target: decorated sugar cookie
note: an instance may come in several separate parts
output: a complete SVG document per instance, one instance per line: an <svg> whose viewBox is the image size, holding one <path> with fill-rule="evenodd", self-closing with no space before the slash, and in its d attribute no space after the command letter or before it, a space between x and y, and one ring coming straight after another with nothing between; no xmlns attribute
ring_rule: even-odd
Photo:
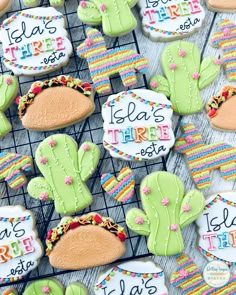
<svg viewBox="0 0 236 295"><path fill-rule="evenodd" d="M184 115L192 114L201 111L203 107L203 102L199 91L213 82L219 74L221 61L212 57L207 57L200 61L200 52L198 48L194 43L183 41L177 41L167 46L164 50L161 57L161 64L165 76L157 75L153 77L150 82L150 89L159 93L163 93L170 98L175 112Z"/></svg>
<svg viewBox="0 0 236 295"><path fill-rule="evenodd" d="M212 126L217 129L221 130L232 131L236 131L236 119L235 115L236 103L236 88L232 86L224 86L219 95L213 96L209 101L206 108L207 114L208 119L209 119Z"/></svg>
<svg viewBox="0 0 236 295"><path fill-rule="evenodd" d="M173 114L172 105L163 94L158 94L149 90L139 89L135 89L109 96L108 101L103 105L102 112L104 123L103 127L104 129L103 145L110 153L114 157L132 161L140 161L153 160L167 154L173 145L175 140L173 132L171 119Z"/></svg>
<svg viewBox="0 0 236 295"><path fill-rule="evenodd" d="M66 289L65 295L89 295L87 288L82 284L80 283L74 282L76 283L73 283L69 284L67 288Z"/></svg>
<svg viewBox="0 0 236 295"><path fill-rule="evenodd" d="M30 7L35 7L39 5L40 4L40 0L23 0L24 5ZM56 7L63 6L64 4L64 0L49 0L49 2L52 6Z"/></svg>
<svg viewBox="0 0 236 295"><path fill-rule="evenodd" d="M65 29L64 16L55 9L51 7L45 8L39 7L17 12L9 18L3 22L0 32L0 37L3 47L3 60L5 65L17 75L27 75L31 76L36 75L41 75L56 70L65 65L68 61L69 57L72 53L72 46Z"/></svg>
<svg viewBox="0 0 236 295"><path fill-rule="evenodd" d="M213 260L217 259L225 262L230 265L232 264L236 264L236 226L235 222L236 210L236 191L231 191L227 192L221 192L217 194L212 195L206 200L206 204L203 213L197 218L196 223L198 228L199 238L198 243L200 252L209 260Z"/></svg>
<svg viewBox="0 0 236 295"><path fill-rule="evenodd" d="M42 131L58 129L74 124L88 117L94 111L95 107L93 100L92 88L90 84L69 76L60 76L47 80L34 82L27 94L19 98L19 116L24 127L31 130ZM50 102L47 100L50 96Z"/></svg>
<svg viewBox="0 0 236 295"><path fill-rule="evenodd" d="M232 0L206 0L207 4L209 10L219 12L228 12L226 13L235 12L236 10L236 2Z"/></svg>
<svg viewBox="0 0 236 295"><path fill-rule="evenodd" d="M17 94L19 86L16 77L11 75L6 74L4 75L0 75L0 138L4 136L11 131L12 127L10 123L6 117L4 113L9 107L12 102L15 98Z"/></svg>
<svg viewBox="0 0 236 295"><path fill-rule="evenodd" d="M126 222L128 227L133 231L137 233L148 237L147 247L151 253L157 256L169 256L181 253L184 249L184 245L181 230L195 220L200 215L204 208L205 204L204 196L198 190L192 190L185 195L183 182L176 175L166 172L154 172L144 178L140 186L141 201L144 210L133 208L128 211L126 215Z"/></svg>
<svg viewBox="0 0 236 295"><path fill-rule="evenodd" d="M229 280L226 284L220 287L216 288L209 285L207 283L204 279L199 269L192 259L185 254L181 254L176 256L176 260L178 264L178 267L175 272L172 273L170 280L170 284L177 288L182 288L182 295L211 295L215 294L224 295L234 294L236 289L236 275L232 275Z"/></svg>
<svg viewBox="0 0 236 295"><path fill-rule="evenodd" d="M120 171L118 176L117 178L109 173L106 173L101 176L101 184L104 190L113 198L117 201L123 203L129 203L131 200L134 194L135 180L133 171L129 167L125 167Z"/></svg>
<svg viewBox="0 0 236 295"><path fill-rule="evenodd" d="M25 290L23 294L24 295L42 295L46 294L53 295L64 295L64 286L57 280L53 278L47 278L49 279L44 279L35 281L29 284L29 285Z"/></svg>
<svg viewBox="0 0 236 295"><path fill-rule="evenodd" d="M32 157L4 151L0 153L0 180L5 180L10 188L14 189L18 189L26 184L27 182L24 172L30 171L32 167Z"/></svg>
<svg viewBox="0 0 236 295"><path fill-rule="evenodd" d="M125 245L126 235L124 228L115 223L112 219L102 216L96 213L91 213L78 217L70 218L66 217L62 219L58 226L48 232L46 242L47 248L46 252L49 259L50 264L54 267L67 270L76 270L98 266L110 263L121 257L125 252Z"/></svg>
<svg viewBox="0 0 236 295"><path fill-rule="evenodd" d="M211 45L218 48L221 48L226 74L229 81L236 81L236 65L235 67L236 61L236 25L231 20L227 19L223 19L218 22L218 26L219 28L213 35L210 40Z"/></svg>
<svg viewBox="0 0 236 295"><path fill-rule="evenodd" d="M170 41L174 39L179 39L187 36L194 33L196 30L200 29L205 16L205 13L200 0L192 0L188 1L182 0L161 0L157 1L149 0L139 0L138 4L141 10L142 24L143 29L144 33L154 41Z"/></svg>
<svg viewBox="0 0 236 295"><path fill-rule="evenodd" d="M1 0L0 5L0 17L11 9L12 1L13 0Z"/></svg>
<svg viewBox="0 0 236 295"><path fill-rule="evenodd" d="M95 285L94 291L96 295L112 294L116 295L125 294L134 294L147 295L151 294L160 295L168 295L167 289L165 285L165 279L163 270L160 267L150 260L133 260L115 266L100 274Z"/></svg>
<svg viewBox="0 0 236 295"><path fill-rule="evenodd" d="M103 32L108 35L113 37L127 34L132 31L136 27L137 23L136 19L132 13L131 8L136 4L138 0L112 0L114 1L106 0L92 0L88 1L80 1L78 9L78 16L85 24L92 25L103 25Z"/></svg>
<svg viewBox="0 0 236 295"><path fill-rule="evenodd" d="M182 122L181 127L183 134L181 137L176 140L175 147L175 151L185 155L189 170L194 181L198 189L205 189L211 186L210 172L214 170L219 169L223 178L226 180L232 180L236 179L236 148L224 142L219 142L211 144L205 144L199 131L192 123L186 123Z"/></svg>
<svg viewBox="0 0 236 295"><path fill-rule="evenodd" d="M111 86L109 78L114 75L119 74L122 80L123 86L128 87L137 84L136 70L141 73L145 73L148 67L148 62L146 58L133 50L124 48L126 47L110 49L108 50L106 47L105 41L102 35L98 30L91 28L87 28L86 31L87 38L77 49L77 55L81 58L86 59L88 63L91 76L97 92L100 93L109 93L111 90Z"/></svg>
<svg viewBox="0 0 236 295"><path fill-rule="evenodd" d="M5 207L0 207L0 282L7 282L22 279L25 275L38 266L39 261L43 254L42 244L38 238L38 234L35 225L34 215L29 211L25 210L25 208L20 206L7 206Z"/></svg>
<svg viewBox="0 0 236 295"><path fill-rule="evenodd" d="M67 134L56 134L51 136L50 136L40 143L36 151L35 160L38 167L44 177L37 177L32 179L29 183L27 188L29 195L42 201L53 200L55 205L55 209L58 213L67 214L78 212L87 207L92 203L92 196L86 184L86 182L96 169L100 156L100 151L96 144L89 142L84 142L78 150L78 146L75 140Z"/></svg>

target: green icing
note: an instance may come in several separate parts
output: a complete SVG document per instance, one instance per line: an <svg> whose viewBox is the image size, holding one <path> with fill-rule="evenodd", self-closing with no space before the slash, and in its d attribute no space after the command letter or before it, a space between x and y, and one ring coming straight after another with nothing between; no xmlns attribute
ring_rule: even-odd
<svg viewBox="0 0 236 295"><path fill-rule="evenodd" d="M133 30L136 26L137 22L131 10L131 9L137 2L137 0L91 0L89 1L81 1L77 11L80 19L85 23L91 25L98 25L102 24L104 33L110 36L118 36L126 34Z"/></svg>
<svg viewBox="0 0 236 295"><path fill-rule="evenodd" d="M30 181L27 188L29 195L36 199L47 200L54 200L55 208L58 213L67 214L78 212L87 207L92 203L92 196L85 182L94 172L98 164L100 156L100 150L96 145L90 142L86 142L82 144L78 151L77 143L73 139L73 138L65 134L58 134L46 138L39 146L36 151L36 163L44 177L36 177Z"/></svg>
<svg viewBox="0 0 236 295"><path fill-rule="evenodd" d="M66 289L65 295L88 295L88 292L86 287L78 283L71 283Z"/></svg>
<svg viewBox="0 0 236 295"><path fill-rule="evenodd" d="M34 282L29 285L24 292L23 295L46 295L44 294L53 295L64 295L64 288L60 282L55 279L43 279ZM43 292L43 288L46 288L44 287L48 287L50 291L47 293Z"/></svg>
<svg viewBox="0 0 236 295"><path fill-rule="evenodd" d="M158 256L170 256L180 253L184 250L183 237L182 239L181 229L189 224L199 216L203 210L205 205L205 200L202 194L196 190L188 192L184 197L184 186L181 180L173 174L166 172L154 172L143 179L140 188L141 200L144 212L139 209L135 208L128 211L126 217L127 226L132 230L138 234L148 236L148 243L147 245L150 252ZM176 230L170 228L174 226Z"/></svg>
<svg viewBox="0 0 236 295"><path fill-rule="evenodd" d="M182 115L195 113L201 111L203 107L203 102L199 91L213 82L220 72L220 65L216 63L214 58L210 57L205 58L201 64L200 57L200 51L194 43L183 41L177 41L166 47L162 54L161 61L163 71L165 75L166 79L159 75L153 77L150 82L150 88L159 93L163 93L167 95L169 92L170 99L174 107L174 111ZM200 78L193 78L193 74L198 74ZM152 87L153 82L157 82L157 87ZM176 69L171 69L171 65L175 65ZM181 52L186 53L181 56Z"/></svg>
<svg viewBox="0 0 236 295"><path fill-rule="evenodd" d="M7 110L14 99L18 91L18 82L15 76L7 75L0 75L0 137L4 136L11 131L11 125L3 112Z"/></svg>
<svg viewBox="0 0 236 295"><path fill-rule="evenodd" d="M38 0L23 0L24 5L25 5L29 7L34 7L39 5L40 3L40 1ZM51 0L49 1L52 6L63 6L64 4L64 0Z"/></svg>

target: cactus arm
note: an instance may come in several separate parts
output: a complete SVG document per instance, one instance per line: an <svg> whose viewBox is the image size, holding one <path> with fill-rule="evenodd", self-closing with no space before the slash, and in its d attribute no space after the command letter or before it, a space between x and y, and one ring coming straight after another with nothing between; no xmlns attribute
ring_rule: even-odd
<svg viewBox="0 0 236 295"><path fill-rule="evenodd" d="M142 210L135 208L130 210L129 210L126 215L126 221L127 225L130 229L136 233L141 234L139 235L149 236L150 232L150 228L149 224L150 224L149 220L147 216Z"/></svg>
<svg viewBox="0 0 236 295"><path fill-rule="evenodd" d="M94 25L98 25L102 23L102 15L100 11L98 6L94 3L90 1L85 1L86 5L84 7L80 5L78 7L77 14L81 21L87 24Z"/></svg>
<svg viewBox="0 0 236 295"><path fill-rule="evenodd" d="M170 96L170 89L169 84L167 80L167 79L160 75L156 75L152 77L149 84L150 84L150 89L158 93L162 93L168 97Z"/></svg>
<svg viewBox="0 0 236 295"><path fill-rule="evenodd" d="M220 62L211 57L205 57L201 64L200 71L199 88L200 90L206 87L214 81L219 74L220 72L221 67L220 66Z"/></svg>
<svg viewBox="0 0 236 295"><path fill-rule="evenodd" d="M71 283L66 289L65 295L88 295L88 293L87 288L83 285L79 283Z"/></svg>
<svg viewBox="0 0 236 295"><path fill-rule="evenodd" d="M192 190L186 194L183 200L181 205L180 216L180 227L183 228L190 224L192 222L197 219L197 218L202 212L205 206L205 199L202 193L196 190Z"/></svg>
<svg viewBox="0 0 236 295"><path fill-rule="evenodd" d="M136 5L137 1L138 0L127 0L127 2L130 8L134 7Z"/></svg>
<svg viewBox="0 0 236 295"><path fill-rule="evenodd" d="M27 190L30 195L31 196L36 199L41 199L39 200L45 201L54 200L53 192L50 186L44 177L36 177L30 181L27 187Z"/></svg>
<svg viewBox="0 0 236 295"><path fill-rule="evenodd" d="M0 111L0 138L5 136L7 134L12 130L12 127L10 123L3 112Z"/></svg>
<svg viewBox="0 0 236 295"><path fill-rule="evenodd" d="M80 174L82 181L86 181L94 172L95 171L99 161L100 157L100 151L96 144L94 144L90 142L85 142L80 148L78 152L78 161L80 172Z"/></svg>

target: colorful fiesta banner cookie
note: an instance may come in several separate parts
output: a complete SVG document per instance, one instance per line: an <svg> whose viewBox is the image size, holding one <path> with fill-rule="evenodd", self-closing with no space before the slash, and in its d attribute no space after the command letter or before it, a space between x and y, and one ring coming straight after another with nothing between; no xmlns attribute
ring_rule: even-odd
<svg viewBox="0 0 236 295"><path fill-rule="evenodd" d="M65 29L64 16L59 12L50 6L49 8L35 8L22 11L16 13L2 23L0 30L0 39L3 45L3 60L7 68L11 70L17 75L33 75L44 74L52 71L66 64L72 52L72 47L71 43L67 37L67 33Z"/></svg>
<svg viewBox="0 0 236 295"><path fill-rule="evenodd" d="M0 283L14 281L22 279L27 273L36 268L43 253L43 249L40 241L38 238L38 234L35 225L34 218L31 212L20 206L8 206L4 207L0 207Z"/></svg>
<svg viewBox="0 0 236 295"><path fill-rule="evenodd" d="M138 4L139 4L141 11L142 22L144 33L152 39L156 41L163 39L169 40L175 38L181 38L193 33L195 30L199 29L202 24L205 14L204 10L200 3L200 0L193 0L189 1L183 0L139 0Z"/></svg>
<svg viewBox="0 0 236 295"><path fill-rule="evenodd" d="M134 294L145 295L151 294L160 295L168 295L168 292L165 283L164 273L162 269L150 260L135 260L120 264L109 269L104 273L100 275L95 286L94 291L96 295L110 295L108 294L117 295L123 294L130 295Z"/></svg>
<svg viewBox="0 0 236 295"><path fill-rule="evenodd" d="M236 264L236 191L224 192L212 195L206 201L206 205L204 211L196 221L198 227L199 239L198 243L200 252L209 260L221 260L225 262L230 265L232 264Z"/></svg>
<svg viewBox="0 0 236 295"><path fill-rule="evenodd" d="M115 95L111 95L106 103L103 105L102 114L104 122L104 132L103 144L106 149L108 149L113 157L119 158L132 161L152 160L167 154L174 143L175 138L172 129L171 119L173 112L171 102L162 94L158 94L150 90L136 89L135 90L122 92Z"/></svg>

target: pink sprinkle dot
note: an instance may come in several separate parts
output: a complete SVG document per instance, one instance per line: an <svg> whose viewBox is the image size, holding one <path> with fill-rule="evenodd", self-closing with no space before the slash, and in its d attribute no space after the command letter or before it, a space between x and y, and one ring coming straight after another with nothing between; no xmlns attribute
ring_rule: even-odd
<svg viewBox="0 0 236 295"><path fill-rule="evenodd" d="M85 151L89 151L90 149L90 148L88 144L84 144L83 147L84 152Z"/></svg>
<svg viewBox="0 0 236 295"><path fill-rule="evenodd" d="M134 277L137 275L135 273L131 273L131 276Z"/></svg>
<svg viewBox="0 0 236 295"><path fill-rule="evenodd" d="M186 51L181 49L180 51L179 49L179 56L181 57L185 57L186 55Z"/></svg>
<svg viewBox="0 0 236 295"><path fill-rule="evenodd" d="M154 81L150 83L150 86L153 88L157 88L158 87L158 83L155 81Z"/></svg>
<svg viewBox="0 0 236 295"><path fill-rule="evenodd" d="M39 199L40 197L40 200L44 201L48 199L48 194L44 192L41 193Z"/></svg>
<svg viewBox="0 0 236 295"><path fill-rule="evenodd" d="M86 1L80 1L80 7L84 8L87 7Z"/></svg>
<svg viewBox="0 0 236 295"><path fill-rule="evenodd" d="M49 146L53 147L56 146L56 141L52 139L49 141Z"/></svg>
<svg viewBox="0 0 236 295"><path fill-rule="evenodd" d="M189 204L185 204L183 207L183 211L185 212L189 212L190 210L190 205Z"/></svg>
<svg viewBox="0 0 236 295"><path fill-rule="evenodd" d="M177 231L178 229L178 225L176 224L172 224L170 228L172 232L173 231Z"/></svg>
<svg viewBox="0 0 236 295"><path fill-rule="evenodd" d="M26 219L23 217L21 217L20 220L23 221Z"/></svg>
<svg viewBox="0 0 236 295"><path fill-rule="evenodd" d="M188 272L184 269L181 269L179 272L180 276L183 277L187 277L188 276Z"/></svg>
<svg viewBox="0 0 236 295"><path fill-rule="evenodd" d="M163 206L167 206L169 203L169 199L167 198L163 198L162 200L162 204Z"/></svg>
<svg viewBox="0 0 236 295"><path fill-rule="evenodd" d="M135 220L136 224L140 224L139 225L143 224L144 221L142 217L137 217Z"/></svg>
<svg viewBox="0 0 236 295"><path fill-rule="evenodd" d="M21 97L22 96L19 96L15 99L15 102L18 106L20 101Z"/></svg>
<svg viewBox="0 0 236 295"><path fill-rule="evenodd" d="M225 28L223 31L223 33L225 36L230 35L231 30L229 28Z"/></svg>
<svg viewBox="0 0 236 295"><path fill-rule="evenodd" d="M170 64L170 68L171 70L175 70L176 68L176 64Z"/></svg>
<svg viewBox="0 0 236 295"><path fill-rule="evenodd" d="M144 187L143 189L143 193L146 195L148 195L151 191L152 190L148 187Z"/></svg>
<svg viewBox="0 0 236 295"><path fill-rule="evenodd" d="M156 278L158 277L158 274L155 273L154 275L153 273L153 277Z"/></svg>
<svg viewBox="0 0 236 295"><path fill-rule="evenodd" d="M90 47L91 45L92 47L93 43L92 39L88 37L85 41L86 46Z"/></svg>
<svg viewBox="0 0 236 295"><path fill-rule="evenodd" d="M47 163L47 158L46 157L42 157L40 160L40 163L44 165Z"/></svg>
<svg viewBox="0 0 236 295"><path fill-rule="evenodd" d="M200 74L196 72L195 71L192 75L192 78L196 80L198 80L200 78Z"/></svg>
<svg viewBox="0 0 236 295"><path fill-rule="evenodd" d="M190 135L186 137L185 140L187 143L193 143L193 137Z"/></svg>
<svg viewBox="0 0 236 295"><path fill-rule="evenodd" d="M100 10L104 12L106 9L106 5L105 4L101 4L100 6Z"/></svg>
<svg viewBox="0 0 236 295"><path fill-rule="evenodd" d="M9 85L11 85L13 81L12 78L7 78L6 80L6 84Z"/></svg>
<svg viewBox="0 0 236 295"><path fill-rule="evenodd" d="M49 294L50 292L50 288L48 286L44 286L42 289L42 292L45 294Z"/></svg>
<svg viewBox="0 0 236 295"><path fill-rule="evenodd" d="M215 62L216 65L221 65L222 63L220 59L216 59Z"/></svg>
<svg viewBox="0 0 236 295"><path fill-rule="evenodd" d="M66 186L67 185L71 185L73 181L71 177L70 176L66 176L65 181Z"/></svg>

